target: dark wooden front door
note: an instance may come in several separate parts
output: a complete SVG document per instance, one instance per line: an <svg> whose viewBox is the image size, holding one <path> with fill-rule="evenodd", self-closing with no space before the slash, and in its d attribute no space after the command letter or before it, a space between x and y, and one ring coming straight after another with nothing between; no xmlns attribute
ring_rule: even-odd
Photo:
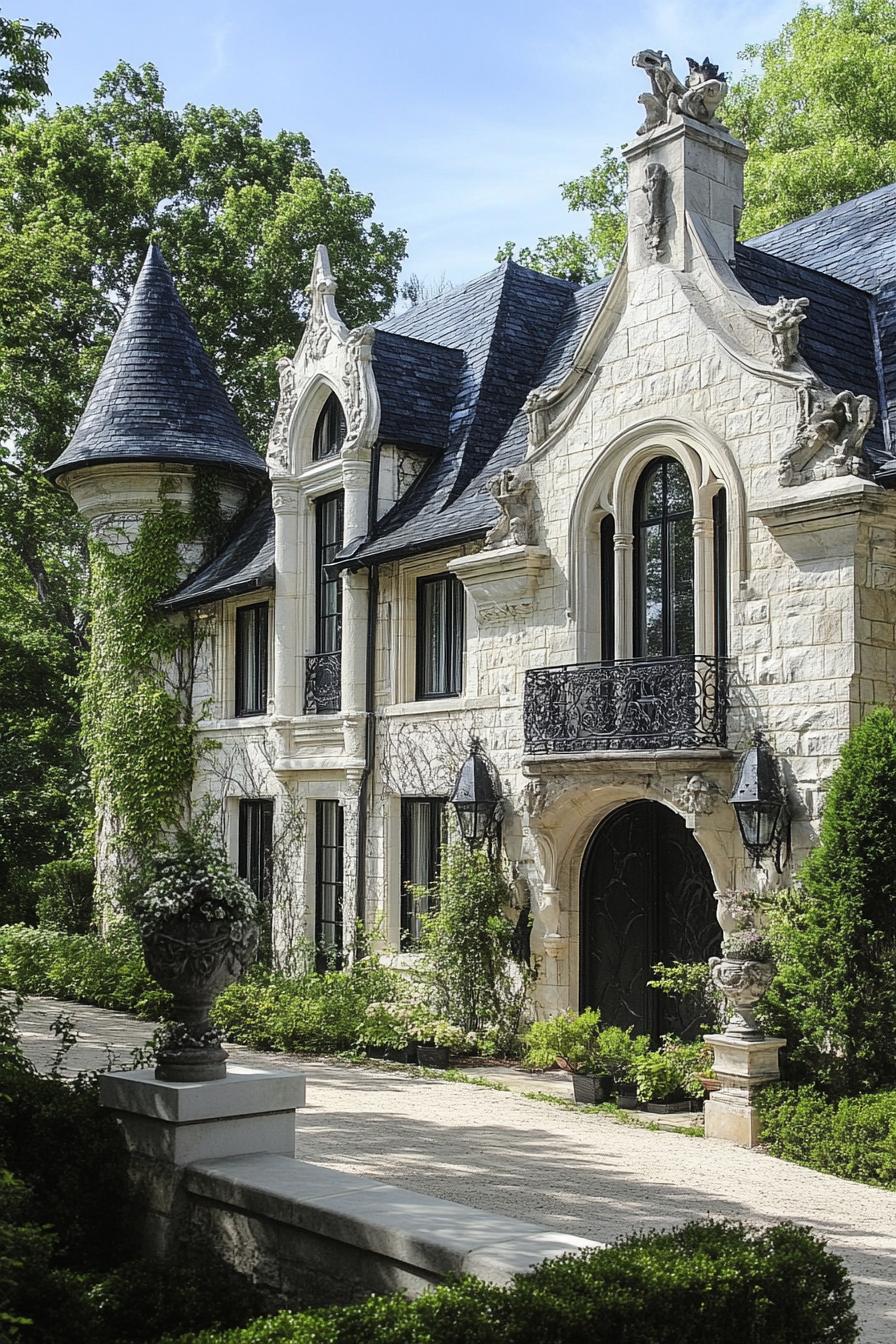
<svg viewBox="0 0 896 1344"><path fill-rule="evenodd" d="M721 934L716 918L713 880L703 852L679 816L658 803L636 802L620 808L598 827L591 839L583 861L580 897L582 946L580 1005L599 1008L605 1023L634 1028L637 1033L648 1033L655 1041L668 1031L689 1039L696 1035L701 1024L699 1005L672 999L646 987L655 963L705 961L720 950Z"/></svg>

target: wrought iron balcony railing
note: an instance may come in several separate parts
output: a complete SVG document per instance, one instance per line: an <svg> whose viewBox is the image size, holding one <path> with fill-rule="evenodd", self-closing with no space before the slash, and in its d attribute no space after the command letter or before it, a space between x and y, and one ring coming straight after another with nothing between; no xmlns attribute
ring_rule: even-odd
<svg viewBox="0 0 896 1344"><path fill-rule="evenodd" d="M524 725L526 752L532 754L609 751L651 751L725 746L728 696L726 660L711 657L681 656L657 659L637 659L532 669L525 674Z"/></svg>
<svg viewBox="0 0 896 1344"><path fill-rule="evenodd" d="M309 714L322 714L339 712L341 705L341 656L340 651L306 656L305 663L305 680L304 713Z"/></svg>

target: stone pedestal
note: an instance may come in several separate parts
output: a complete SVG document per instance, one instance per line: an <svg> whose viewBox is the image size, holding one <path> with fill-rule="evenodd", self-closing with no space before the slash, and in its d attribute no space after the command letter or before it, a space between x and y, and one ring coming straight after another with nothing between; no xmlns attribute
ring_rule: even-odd
<svg viewBox="0 0 896 1344"><path fill-rule="evenodd" d="M761 1087L780 1078L778 1052L786 1043L784 1039L769 1037L754 1041L722 1035L707 1035L704 1039L714 1050L714 1070L722 1086L704 1105L705 1137L725 1140L747 1147L756 1146L759 1140L759 1121L754 1095Z"/></svg>
<svg viewBox="0 0 896 1344"><path fill-rule="evenodd" d="M295 1158L295 1111L305 1103L305 1075L231 1065L224 1079L200 1083L157 1081L151 1068L100 1075L100 1099L120 1123L129 1156L128 1171L130 1188L138 1214L141 1249L149 1257L161 1257L173 1252L182 1223L183 1175L187 1164L246 1154L271 1154Z"/></svg>

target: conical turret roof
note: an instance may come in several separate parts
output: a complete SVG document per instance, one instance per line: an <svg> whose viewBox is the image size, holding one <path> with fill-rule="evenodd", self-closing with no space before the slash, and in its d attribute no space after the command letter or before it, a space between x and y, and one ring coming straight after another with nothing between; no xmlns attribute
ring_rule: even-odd
<svg viewBox="0 0 896 1344"><path fill-rule="evenodd" d="M266 474L264 460L249 444L218 376L181 303L170 272L157 245L150 247L128 304L70 444L45 473L51 480L74 468L117 462L177 462Z"/></svg>

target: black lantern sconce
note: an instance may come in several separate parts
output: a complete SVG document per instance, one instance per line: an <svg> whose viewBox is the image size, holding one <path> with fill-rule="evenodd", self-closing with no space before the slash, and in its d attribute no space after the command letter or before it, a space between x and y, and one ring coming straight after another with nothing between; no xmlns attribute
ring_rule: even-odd
<svg viewBox="0 0 896 1344"><path fill-rule="evenodd" d="M736 814L744 845L758 868L765 856L772 856L777 872L782 872L782 857L790 854L790 812L783 788L777 760L761 733L757 731L750 746L740 763L734 789L730 801Z"/></svg>
<svg viewBox="0 0 896 1344"><path fill-rule="evenodd" d="M473 737L471 741L470 754L460 768L449 800L455 810L461 835L472 851L487 842L491 845L498 833L502 804L487 763L481 753L479 738Z"/></svg>

